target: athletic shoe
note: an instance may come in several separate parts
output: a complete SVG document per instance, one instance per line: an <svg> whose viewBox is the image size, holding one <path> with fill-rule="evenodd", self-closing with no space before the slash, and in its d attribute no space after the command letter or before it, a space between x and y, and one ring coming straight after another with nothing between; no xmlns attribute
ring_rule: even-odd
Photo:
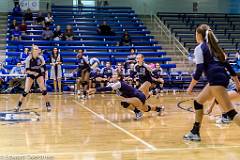
<svg viewBox="0 0 240 160"><path fill-rule="evenodd" d="M20 110L21 106L16 106L15 108L15 112L20 112Z"/></svg>
<svg viewBox="0 0 240 160"><path fill-rule="evenodd" d="M89 98L88 97L87 95L81 95L80 98L81 99L85 100Z"/></svg>
<svg viewBox="0 0 240 160"><path fill-rule="evenodd" d="M226 118L222 116L220 117L216 120L216 124L229 124L231 121L232 120L228 117Z"/></svg>
<svg viewBox="0 0 240 160"><path fill-rule="evenodd" d="M51 106L49 102L46 103L47 112L51 112Z"/></svg>
<svg viewBox="0 0 240 160"><path fill-rule="evenodd" d="M135 112L135 117L136 115L135 120L139 120L143 117L143 113L141 111L139 112Z"/></svg>
<svg viewBox="0 0 240 160"><path fill-rule="evenodd" d="M165 107L163 106L160 106L156 107L156 112L158 112L158 115L163 115L164 110L165 112Z"/></svg>
<svg viewBox="0 0 240 160"><path fill-rule="evenodd" d="M183 137L184 140L195 141L201 141L200 135L198 134L194 134L191 132L190 132L185 135Z"/></svg>

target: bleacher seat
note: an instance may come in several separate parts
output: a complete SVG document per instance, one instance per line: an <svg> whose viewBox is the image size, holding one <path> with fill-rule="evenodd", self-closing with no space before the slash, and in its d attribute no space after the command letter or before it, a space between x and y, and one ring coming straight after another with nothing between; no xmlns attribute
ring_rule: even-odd
<svg viewBox="0 0 240 160"><path fill-rule="evenodd" d="M61 54L63 59L63 64L62 66L65 72L70 72L78 67L75 64L76 50L81 49L85 50L85 54L90 57L98 57L100 61L107 62L105 61L110 61L110 56L115 56L116 62L125 62L130 49L132 48L136 49L137 53L142 53L145 57L145 61L150 63L153 62L159 62L162 68L168 71L172 68L176 68L176 64L168 64L171 60L166 53L161 51L162 48L147 29L132 9L128 7L86 7L52 6L52 10L54 22L50 27L53 31L57 25L61 25L63 33L67 24L73 25L74 41L44 41L41 36L43 28L41 25L37 25L32 21L27 21L27 34L22 36L23 41L12 41L10 38L11 31L9 29L7 36L6 57L6 68L11 69L14 65L8 65L12 58L14 58L20 55L24 48L31 48L31 44L37 44L40 48L49 52L55 47L61 50ZM101 36L97 35L96 28L105 20L116 34L116 36ZM128 31L132 39L132 46L116 46L125 31ZM14 17L10 14L8 17L8 27L15 18L19 24L23 17ZM33 13L34 19L37 15L37 13ZM50 79L47 83L53 83ZM48 63L47 67L49 70L50 66ZM71 82L67 80L62 82Z"/></svg>

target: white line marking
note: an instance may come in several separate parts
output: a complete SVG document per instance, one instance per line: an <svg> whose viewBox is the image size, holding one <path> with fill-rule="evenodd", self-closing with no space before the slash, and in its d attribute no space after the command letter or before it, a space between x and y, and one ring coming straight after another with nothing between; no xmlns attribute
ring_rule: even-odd
<svg viewBox="0 0 240 160"><path fill-rule="evenodd" d="M124 129L118 125L114 123L107 119L106 119L102 116L95 112L89 108L83 105L77 101L75 100L73 100L74 102L78 104L83 108L87 110L99 118L103 120L111 125L116 128L120 130L128 135L133 138L140 142L146 146L153 151L156 150L157 150L157 148L143 140L133 134L128 131Z"/></svg>
<svg viewBox="0 0 240 160"><path fill-rule="evenodd" d="M130 153L145 152L150 153L167 152L181 151L185 151L187 150L191 152L191 150L196 150L213 149L227 149L236 148L240 148L240 146L236 145L237 146L208 146L204 147L188 148L159 148L153 151L149 149L138 149L120 150L112 150L100 151L96 151L78 152L80 151L72 152L54 152L34 153L12 154L10 155L13 156L43 156L41 155L50 156L55 156L72 155L77 155L94 154L109 154L115 152L126 153ZM11 154L0 154L0 156L8 156ZM198 143L197 141L196 143Z"/></svg>

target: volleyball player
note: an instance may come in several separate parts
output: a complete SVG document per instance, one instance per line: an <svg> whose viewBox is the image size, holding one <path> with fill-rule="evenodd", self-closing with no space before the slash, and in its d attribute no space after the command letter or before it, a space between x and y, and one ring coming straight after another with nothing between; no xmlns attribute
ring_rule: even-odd
<svg viewBox="0 0 240 160"><path fill-rule="evenodd" d="M214 97L218 102L223 111L227 114L228 117L239 125L240 125L240 116L234 108L227 94L226 88L229 82L229 77L227 73L226 68L229 72L236 85L238 92L240 88L240 84L235 72L230 65L226 60L225 54L218 44L218 41L213 32L207 24L203 24L198 26L196 30L196 40L198 44L194 51L195 58L196 62L196 70L192 80L187 90L188 93L190 94L200 78L203 72L204 72L207 78L208 83L205 87L195 99L194 101L195 115L195 122L191 131L183 137L186 140L197 141L201 141L200 134L200 129L203 117L203 105L210 97Z"/></svg>
<svg viewBox="0 0 240 160"><path fill-rule="evenodd" d="M107 84L110 80L114 72L114 71L113 67L112 67L110 62L106 62L106 66L101 69L101 73L102 77L100 80L101 80L101 86L106 86Z"/></svg>
<svg viewBox="0 0 240 160"><path fill-rule="evenodd" d="M50 103L48 99L47 92L44 79L45 69L46 69L45 62L44 58L40 55L41 50L35 45L33 45L30 54L25 61L25 67L27 76L26 78L24 91L19 100L18 104L16 108L16 112L20 111L21 106L23 101L28 94L31 88L34 81L36 80L42 92L42 94L45 100L46 104L47 111L49 112L51 111L51 107Z"/></svg>
<svg viewBox="0 0 240 160"><path fill-rule="evenodd" d="M84 53L82 49L79 49L78 51L76 64L78 65L77 72L77 94L80 94L81 93L80 89L82 88L83 92L83 98L86 98L87 94L87 92L86 92L88 88L89 79L90 73L90 66L88 60L88 59L85 55L84 57Z"/></svg>
<svg viewBox="0 0 240 160"><path fill-rule="evenodd" d="M149 95L149 87L151 87L147 84L143 84L139 89L134 88L126 83L123 79L122 75L119 72L115 72L112 77L112 83L111 83L105 87L100 87L95 89L91 89L89 90L89 94L93 94L96 92L115 91L116 91L117 95L118 95L125 98L121 101L121 106L124 106L122 107L127 108L135 112L136 117L136 121L137 120L141 119L143 115L141 111L147 112L151 111L155 111L159 113L160 114L164 109L163 107L153 106L151 106L145 103L146 101L146 97L150 96ZM147 83L149 82L144 82Z"/></svg>
<svg viewBox="0 0 240 160"><path fill-rule="evenodd" d="M156 85L152 91L153 93L153 95L160 93L161 90L163 90L164 80L162 77L163 72L162 68L161 68L159 63L156 63L156 67L152 72L152 78L155 84Z"/></svg>
<svg viewBox="0 0 240 160"><path fill-rule="evenodd" d="M144 56L142 54L138 54L136 57L136 59L137 63L134 66L134 70L136 74L136 80L135 78L136 83L137 88L138 87L142 85L147 85L146 87L148 88L149 85L149 90L153 81L152 76L152 71L151 67L147 65L144 61Z"/></svg>

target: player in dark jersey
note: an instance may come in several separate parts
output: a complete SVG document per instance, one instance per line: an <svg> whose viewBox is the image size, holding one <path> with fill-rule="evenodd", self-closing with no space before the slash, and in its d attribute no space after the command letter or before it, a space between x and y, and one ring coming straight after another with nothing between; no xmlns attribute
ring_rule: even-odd
<svg viewBox="0 0 240 160"><path fill-rule="evenodd" d="M101 82L102 80L101 86L106 86L106 85L110 80L113 74L114 70L112 67L110 62L106 62L106 65L103 69L102 67L101 73L102 77Z"/></svg>
<svg viewBox="0 0 240 160"><path fill-rule="evenodd" d="M83 92L83 97L85 98L87 94L86 95L87 88L88 90L89 79L90 71L90 67L88 59L85 55L84 57L84 53L82 49L79 49L77 56L76 65L79 67L75 70L77 70L77 94L80 94L81 92L81 87Z"/></svg>
<svg viewBox="0 0 240 160"><path fill-rule="evenodd" d="M117 95L123 97L123 101L122 99L121 104L124 108L127 108L135 112L136 118L137 120L142 118L143 115L141 111L147 112L151 111L155 111L159 113L161 113L162 112L164 108L162 107L155 106L151 106L145 103L146 101L146 97L148 97L149 93L149 88L146 87L149 85L143 85L138 89L132 87L122 80L123 77L117 72L115 72L112 77L112 83L111 83L106 87L102 87L94 89L90 89L88 94L92 94L96 92L113 91L113 90L116 91Z"/></svg>
<svg viewBox="0 0 240 160"><path fill-rule="evenodd" d="M154 82L155 86L153 90L153 93L154 95L159 93L163 88L164 80L162 76L163 70L162 72L162 68L161 68L159 63L156 63L156 67L152 72L152 78Z"/></svg>
<svg viewBox="0 0 240 160"><path fill-rule="evenodd" d="M135 71L139 81L140 85L143 84L144 84L144 82L152 83L153 82L152 77L152 71L151 67L147 65L144 61L144 56L142 54L138 54L136 57L136 60L137 62L134 67L134 71Z"/></svg>
<svg viewBox="0 0 240 160"><path fill-rule="evenodd" d="M229 83L229 76L227 73L226 68L229 72L236 85L236 88L239 92L240 88L240 84L236 74L229 63L226 60L226 56L222 49L218 46L218 41L213 32L208 25L204 24L198 26L196 30L196 40L199 45L195 48L194 53L196 64L196 70L192 80L187 90L188 93L190 94L200 78L203 72L205 73L208 83L198 96L194 99L195 117L195 122L191 131L183 137L186 140L197 141L201 141L200 134L200 129L203 117L203 105L210 97L214 97L217 101L219 105L229 118L235 122L236 124L240 125L240 116L234 108L228 96L226 89Z"/></svg>
<svg viewBox="0 0 240 160"><path fill-rule="evenodd" d="M20 111L21 106L24 99L28 94L31 88L34 81L35 80L36 80L42 92L42 94L45 100L46 104L47 111L50 112L51 110L51 106L49 101L48 100L47 92L44 80L44 76L46 68L44 58L41 56L40 55L41 50L37 47L39 46L33 45L35 46L32 46L31 54L29 55L25 61L25 67L27 76L26 79L25 84L25 88L23 93L21 96L17 106L16 109L17 112Z"/></svg>
<svg viewBox="0 0 240 160"><path fill-rule="evenodd" d="M128 85L129 83L132 87L133 86L135 85L135 81L134 81L136 74L136 72L134 70L134 64L130 64L130 67L127 71L125 75L125 76L124 80L128 82Z"/></svg>
<svg viewBox="0 0 240 160"><path fill-rule="evenodd" d="M142 54L138 54L136 57L136 61L138 62L134 65L134 70L136 74L136 76L135 80L137 84L137 86L139 86L143 84L152 86L151 85L153 82L152 75L152 71L151 67L144 62L144 56ZM145 83L146 82L148 83Z"/></svg>
<svg viewBox="0 0 240 160"><path fill-rule="evenodd" d="M97 67L96 68L92 68L90 72L90 76L89 87L91 88L95 88L97 84L100 84L102 76L100 72L101 72L101 69Z"/></svg>

